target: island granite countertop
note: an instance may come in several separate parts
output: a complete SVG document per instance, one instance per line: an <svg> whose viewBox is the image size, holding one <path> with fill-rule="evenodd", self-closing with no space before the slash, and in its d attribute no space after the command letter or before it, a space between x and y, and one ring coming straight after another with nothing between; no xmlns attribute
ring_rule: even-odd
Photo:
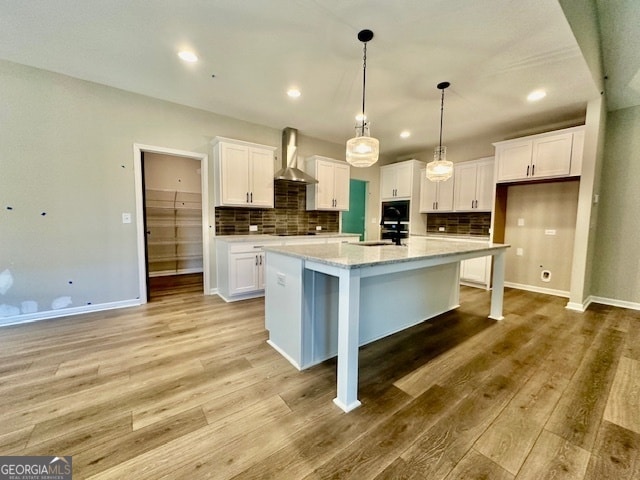
<svg viewBox="0 0 640 480"><path fill-rule="evenodd" d="M265 247L265 252L273 252L337 267L346 269L359 268L376 265L399 263L450 256L466 253L474 253L486 251L488 255L508 247L510 245L476 241L451 241L429 237L411 237L405 240L406 244L400 246L384 242L372 242L321 244L282 246Z"/></svg>

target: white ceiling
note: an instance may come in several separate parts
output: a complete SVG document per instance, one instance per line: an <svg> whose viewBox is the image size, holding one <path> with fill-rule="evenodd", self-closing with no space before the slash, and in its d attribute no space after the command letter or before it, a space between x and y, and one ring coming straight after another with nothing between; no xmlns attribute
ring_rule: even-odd
<svg viewBox="0 0 640 480"><path fill-rule="evenodd" d="M467 138L486 138L489 143L511 133L547 124L567 122L583 116L587 101L598 93L557 0L239 0L28 0L0 0L0 58L57 72L280 129L291 125L303 134L343 144L354 133L354 116L360 109L362 90L362 45L356 37L358 31L369 27L376 35L368 45L367 74L367 115L384 154L397 155L432 148L438 141L440 91L435 84L447 80L453 85L445 93L444 143ZM175 55L182 49L193 49L201 59L197 64L185 64ZM533 105L524 100L528 92L539 87L548 90L547 98ZM291 85L299 87L303 95L294 102L284 94ZM413 135L402 141L398 133L407 128Z"/></svg>

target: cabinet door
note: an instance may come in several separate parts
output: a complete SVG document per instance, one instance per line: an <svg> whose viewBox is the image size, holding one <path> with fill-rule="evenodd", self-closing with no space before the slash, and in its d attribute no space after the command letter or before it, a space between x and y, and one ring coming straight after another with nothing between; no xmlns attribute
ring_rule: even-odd
<svg viewBox="0 0 640 480"><path fill-rule="evenodd" d="M475 209L477 165L473 163L471 164L464 164L454 167L455 179L455 210L460 211L469 211Z"/></svg>
<svg viewBox="0 0 640 480"><path fill-rule="evenodd" d="M494 161L489 162L482 162L477 164L476 181L476 210L481 211L491 211L492 207L494 184Z"/></svg>
<svg viewBox="0 0 640 480"><path fill-rule="evenodd" d="M229 205L241 205L245 206L248 202L248 195L250 191L249 184L249 151L248 147L241 145L222 143L220 145L220 163L221 177L219 180L219 184L221 191L222 204Z"/></svg>
<svg viewBox="0 0 640 480"><path fill-rule="evenodd" d="M429 213L435 211L436 207L435 204L437 200L438 187L436 182L432 182L426 178L426 174L425 170L421 170L421 179L420 202L420 213Z"/></svg>
<svg viewBox="0 0 640 480"><path fill-rule="evenodd" d="M499 146L496 151L497 182L519 180L526 180L530 174L530 170L532 155L533 143L530 139L525 141L515 142Z"/></svg>
<svg viewBox="0 0 640 480"><path fill-rule="evenodd" d="M260 289L258 283L258 277L259 257L262 252L252 252L250 253L238 253L229 255L229 294L233 295L252 292Z"/></svg>
<svg viewBox="0 0 640 480"><path fill-rule="evenodd" d="M395 198L396 184L396 166L385 166L380 168L380 179L381 191L380 195L382 200L391 199Z"/></svg>
<svg viewBox="0 0 640 480"><path fill-rule="evenodd" d="M436 201L437 212L445 212L454 210L454 175L445 181L437 182L437 187L438 193ZM430 183L435 183L429 181L427 180Z"/></svg>
<svg viewBox="0 0 640 480"><path fill-rule="evenodd" d="M334 172L335 174L334 164L318 160L316 166L316 179L318 180L316 202L316 209L333 209L334 207L333 203L334 197Z"/></svg>
<svg viewBox="0 0 640 480"><path fill-rule="evenodd" d="M413 179L413 165L410 163L396 165L396 186L395 184L396 191L396 197L407 198L411 196L412 187Z"/></svg>
<svg viewBox="0 0 640 480"><path fill-rule="evenodd" d="M250 205L258 207L274 207L274 194L273 190L274 174L274 162L273 153L268 150L253 148L249 148L250 172L251 183L250 196Z"/></svg>
<svg viewBox="0 0 640 480"><path fill-rule="evenodd" d="M350 169L348 165L334 164L334 189L335 207L336 209L345 211L349 210L350 177Z"/></svg>
<svg viewBox="0 0 640 480"><path fill-rule="evenodd" d="M570 173L572 137L572 133L561 134L534 140L533 145L532 177L565 176Z"/></svg>
<svg viewBox="0 0 640 480"><path fill-rule="evenodd" d="M486 283L487 273L488 257L480 257L461 261L461 268L460 279L466 281L477 283Z"/></svg>

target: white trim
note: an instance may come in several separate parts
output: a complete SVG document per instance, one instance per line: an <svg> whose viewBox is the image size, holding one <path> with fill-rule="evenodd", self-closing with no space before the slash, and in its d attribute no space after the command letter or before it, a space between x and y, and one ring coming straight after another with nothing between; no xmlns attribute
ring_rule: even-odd
<svg viewBox="0 0 640 480"><path fill-rule="evenodd" d="M142 303L140 299L127 300L91 305L87 305L56 310L45 311L29 314L24 314L0 318L0 326L14 325L33 322L43 320L70 316L88 313L104 311L114 309L138 306Z"/></svg>
<svg viewBox="0 0 640 480"><path fill-rule="evenodd" d="M515 283L505 281L504 284L505 287L513 288L532 292L545 294L567 298L569 298L569 291L558 290L535 286Z"/></svg>
<svg viewBox="0 0 640 480"><path fill-rule="evenodd" d="M299 371L301 371L302 370L300 366L295 360L279 347L269 339L268 338L267 343L268 344L279 353L290 363Z"/></svg>
<svg viewBox="0 0 640 480"><path fill-rule="evenodd" d="M146 286L145 238L144 223L144 211L142 187L143 183L142 172L142 152L156 153L190 158L201 161L202 222L203 238L203 291L206 296L210 291L210 253L209 230L209 198L208 155L202 153L135 143L133 143L136 208L139 290L140 304L147 303Z"/></svg>
<svg viewBox="0 0 640 480"><path fill-rule="evenodd" d="M635 310L640 310L640 303L621 300L603 297L591 296L589 298L590 302L602 304L617 307L630 309Z"/></svg>
<svg viewBox="0 0 640 480"><path fill-rule="evenodd" d="M592 302L594 300L593 299L590 295L589 297L582 302L583 303L569 301L565 307L566 309L579 312L584 313Z"/></svg>

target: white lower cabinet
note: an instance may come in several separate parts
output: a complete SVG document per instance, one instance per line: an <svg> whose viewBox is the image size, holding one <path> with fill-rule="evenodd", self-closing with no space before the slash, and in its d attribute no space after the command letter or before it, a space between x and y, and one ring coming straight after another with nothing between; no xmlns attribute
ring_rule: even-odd
<svg viewBox="0 0 640 480"><path fill-rule="evenodd" d="M265 253L262 248L270 246L336 243L346 242L350 243L359 241L359 235L336 235L335 237L324 235L316 237L301 236L287 237L287 239L275 240L273 236L265 236L263 241L245 241L221 238L216 240L216 252L218 295L228 302L263 296L265 285Z"/></svg>
<svg viewBox="0 0 640 480"><path fill-rule="evenodd" d="M236 295L253 292L264 289L264 254L262 250L245 253L229 253L229 295Z"/></svg>
<svg viewBox="0 0 640 480"><path fill-rule="evenodd" d="M480 285L487 289L489 282L491 261L491 256L483 257L461 261L460 276L461 283L470 283Z"/></svg>

